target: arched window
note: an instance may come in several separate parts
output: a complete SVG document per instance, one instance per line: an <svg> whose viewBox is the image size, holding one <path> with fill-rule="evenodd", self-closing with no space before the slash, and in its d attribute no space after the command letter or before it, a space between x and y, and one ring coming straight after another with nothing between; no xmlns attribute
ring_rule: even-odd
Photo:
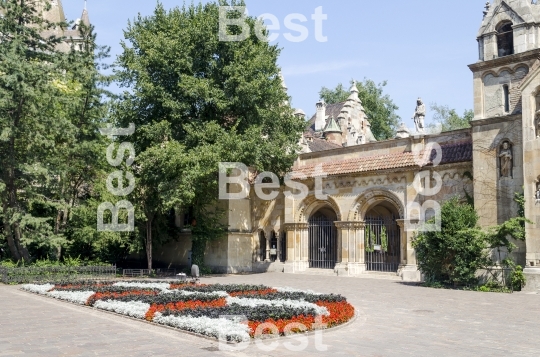
<svg viewBox="0 0 540 357"><path fill-rule="evenodd" d="M503 85L504 106L504 109L505 113L511 112L510 111L510 101L509 90L509 86L507 85Z"/></svg>
<svg viewBox="0 0 540 357"><path fill-rule="evenodd" d="M498 57L502 57L514 54L514 49L513 30L511 22L506 22L499 25L497 31L497 35Z"/></svg>

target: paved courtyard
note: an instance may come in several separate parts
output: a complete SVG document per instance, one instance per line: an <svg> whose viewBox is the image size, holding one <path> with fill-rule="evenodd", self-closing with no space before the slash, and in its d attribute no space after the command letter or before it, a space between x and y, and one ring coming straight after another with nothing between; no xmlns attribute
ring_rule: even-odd
<svg viewBox="0 0 540 357"><path fill-rule="evenodd" d="M347 326L323 333L322 341L327 347L327 351L317 351L314 335L309 336L309 344L305 352L292 352L284 346L285 339L265 341L265 343L280 342L274 351L263 351L253 344L243 351L220 351L217 342L135 320L23 292L12 286L0 286L0 356L237 356L364 356L368 357L391 356L540 356L540 295L487 293L441 290L405 285L397 281L308 275L269 274L217 277L203 279L203 283L247 283L310 289L325 293L338 293L347 297L359 313L358 319Z"/></svg>

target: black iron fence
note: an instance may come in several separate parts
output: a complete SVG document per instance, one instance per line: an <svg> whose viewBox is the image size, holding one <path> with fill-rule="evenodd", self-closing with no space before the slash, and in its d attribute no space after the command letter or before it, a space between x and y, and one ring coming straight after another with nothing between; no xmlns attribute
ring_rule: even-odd
<svg viewBox="0 0 540 357"><path fill-rule="evenodd" d="M337 259L337 231L332 220L323 215L317 215L309 219L309 267L311 268L334 269Z"/></svg>
<svg viewBox="0 0 540 357"><path fill-rule="evenodd" d="M108 279L116 277L116 265L109 266L69 266L47 267L0 267L0 282L7 284L14 284L51 281L81 280L90 279Z"/></svg>
<svg viewBox="0 0 540 357"><path fill-rule="evenodd" d="M395 217L391 216L383 217L366 217L365 240L365 255L366 269L369 271L392 272L397 272L400 262L400 230Z"/></svg>

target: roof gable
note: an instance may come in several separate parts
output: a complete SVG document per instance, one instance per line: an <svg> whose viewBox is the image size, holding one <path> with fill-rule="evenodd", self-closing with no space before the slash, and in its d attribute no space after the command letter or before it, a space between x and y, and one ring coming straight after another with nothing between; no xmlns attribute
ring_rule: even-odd
<svg viewBox="0 0 540 357"><path fill-rule="evenodd" d="M481 37L488 33L496 32L496 26L502 21L507 20L512 22L514 26L520 24L534 22L534 16L529 3L525 0L510 0L511 7L505 0L496 0L483 21L477 37Z"/></svg>

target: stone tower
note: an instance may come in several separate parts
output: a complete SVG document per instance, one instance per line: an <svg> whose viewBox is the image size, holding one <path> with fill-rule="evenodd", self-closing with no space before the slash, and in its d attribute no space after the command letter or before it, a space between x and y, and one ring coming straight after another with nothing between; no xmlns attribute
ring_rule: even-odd
<svg viewBox="0 0 540 357"><path fill-rule="evenodd" d="M494 0L493 4L487 3L482 22L478 35L479 61L469 66L474 76L474 120L472 124L474 175L475 185L474 192L475 206L480 216L480 225L493 226L517 215L517 205L513 199L515 193L524 191L526 203L525 216L535 223L527 225L527 239L525 244L520 244L516 254L519 263L525 265L531 289L540 288L540 201L535 193L540 189L540 6L528 0Z"/></svg>
<svg viewBox="0 0 540 357"><path fill-rule="evenodd" d="M67 37L66 41L58 45L58 49L62 51L69 51L73 43L75 50L82 50L82 40L80 31L81 25L90 26L90 22L86 0L84 3L84 8L81 17L76 20L72 26L68 27L61 27L59 26L53 29L47 31L42 35L45 37L51 36L62 37ZM66 19L62 2L61 0L50 0L51 7L47 10L45 9L43 0L38 7L38 11L42 12L42 15L45 20L55 23L66 23Z"/></svg>

